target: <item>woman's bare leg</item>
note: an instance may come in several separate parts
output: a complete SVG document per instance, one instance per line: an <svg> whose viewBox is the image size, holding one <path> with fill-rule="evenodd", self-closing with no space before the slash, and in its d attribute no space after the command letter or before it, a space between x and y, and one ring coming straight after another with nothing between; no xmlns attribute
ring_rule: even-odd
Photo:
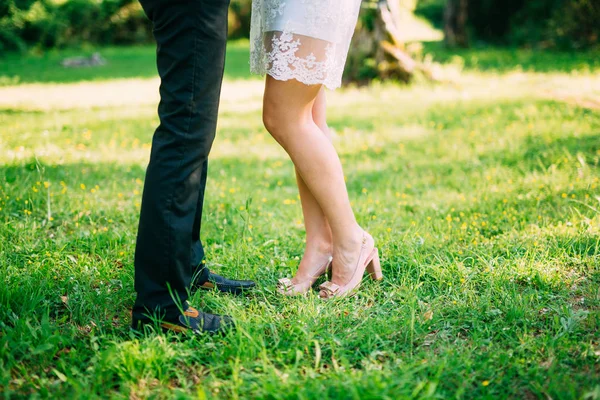
<svg viewBox="0 0 600 400"><path fill-rule="evenodd" d="M349 201L340 160L332 144L315 123L312 114L314 104L322 85L306 85L295 80L279 81L267 75L263 109L263 118L266 128L290 156L299 173L321 208L331 228L333 243L333 257L337 260L332 281L343 285L351 279L359 256L363 235L363 231L357 223Z"/></svg>
<svg viewBox="0 0 600 400"><path fill-rule="evenodd" d="M328 262L328 258L333 255L333 242L331 229L323 211L319 204L304 181L298 169L296 169L296 177L302 205L306 235L306 247L295 277L292 283L298 283L310 278L314 278L316 271ZM322 133L331 141L331 135L326 120L326 106L325 91L322 87L314 102L312 109L312 114L313 120Z"/></svg>

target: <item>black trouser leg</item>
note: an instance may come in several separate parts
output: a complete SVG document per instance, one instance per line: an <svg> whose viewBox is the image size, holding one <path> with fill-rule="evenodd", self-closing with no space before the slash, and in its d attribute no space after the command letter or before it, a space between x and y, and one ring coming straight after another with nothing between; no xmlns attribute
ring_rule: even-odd
<svg viewBox="0 0 600 400"><path fill-rule="evenodd" d="M134 319L145 319L145 315L157 312L160 317L172 318L180 314L176 304L168 289L168 285L177 301L184 305L187 300L195 259L203 254L199 240L201 209L206 179L207 159L215 134L226 46L228 0L141 0L142 6L153 23L157 49L157 67L161 79L159 112L160 124L153 136L151 155L146 174L135 254L135 287L137 297L133 310Z"/></svg>
<svg viewBox="0 0 600 400"><path fill-rule="evenodd" d="M202 170L202 174L200 184L202 189L199 193L194 221L192 239L192 249L191 258L192 272L196 283L200 285L208 280L209 270L202 262L205 254L203 246L200 237L201 226L204 197L204 189L206 185L208 166L208 160L206 160L203 165Z"/></svg>

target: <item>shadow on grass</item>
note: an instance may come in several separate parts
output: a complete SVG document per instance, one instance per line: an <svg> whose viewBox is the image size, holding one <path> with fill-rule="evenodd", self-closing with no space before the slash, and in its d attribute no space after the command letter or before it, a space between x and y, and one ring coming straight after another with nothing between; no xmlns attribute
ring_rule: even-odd
<svg viewBox="0 0 600 400"><path fill-rule="evenodd" d="M28 55L10 54L0 59L0 86L28 83L64 83L84 81L98 81L123 78L152 78L157 76L154 45L124 47L108 47L96 49L51 51L42 55ZM425 42L423 52L432 54L437 62L450 63L454 57L458 56L463 59L466 70L505 72L520 70L547 73L551 72L594 71L600 69L600 51L574 52L563 52L493 47L462 49L446 49L442 42ZM232 41L228 44L225 74L225 79L246 79L250 78L249 67L249 46L246 40ZM63 68L60 64L64 58L73 56L90 55L97 50L108 62L106 66L89 68Z"/></svg>
<svg viewBox="0 0 600 400"><path fill-rule="evenodd" d="M543 138L532 136L525 138L521 152L510 154L503 158L497 155L491 157L502 160L502 164L511 167L515 167L523 163L529 164L532 169L543 171L547 170L551 165L557 163L566 156L582 156L588 166L598 167L598 157L596 152L600 143L600 133L588 136L559 138L549 142Z"/></svg>
<svg viewBox="0 0 600 400"><path fill-rule="evenodd" d="M568 73L575 71L584 72L592 72L600 69L600 51L590 51L576 52L522 49L488 46L490 47L463 49L447 49L442 42L425 42L423 51L433 55L435 61L442 63L451 62L454 57L459 56L464 62L465 70L488 72L496 72L501 73L519 70L530 72L547 73L557 72Z"/></svg>
<svg viewBox="0 0 600 400"><path fill-rule="evenodd" d="M108 47L84 51L71 49L62 51L51 51L42 55L30 55L10 54L0 59L0 86L28 83L69 83L83 81L97 81L126 78L151 78L158 77L156 66L156 50L154 44L145 46L117 47ZM225 78L230 79L246 79L250 76L249 71L249 48L246 41L233 41L228 44L226 59ZM97 51L108 61L106 65L96 67L76 68L65 68L61 66L61 62L64 58L76 56L88 56Z"/></svg>
<svg viewBox="0 0 600 400"><path fill-rule="evenodd" d="M4 108L0 106L0 117L5 116L3 115L10 116L17 116L21 115L26 116L31 116L33 115L40 116L44 117L47 113L45 111L41 110L28 109L10 108Z"/></svg>

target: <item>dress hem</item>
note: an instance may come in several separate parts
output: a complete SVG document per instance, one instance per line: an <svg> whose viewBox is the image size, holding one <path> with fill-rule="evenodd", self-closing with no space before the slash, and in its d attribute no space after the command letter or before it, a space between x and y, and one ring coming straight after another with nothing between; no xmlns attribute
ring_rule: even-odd
<svg viewBox="0 0 600 400"><path fill-rule="evenodd" d="M340 88L342 84L332 84L327 82L319 81L312 81L304 79L297 75L292 74L291 76L281 77L283 76L276 76L268 71L263 72L263 71L258 72L251 69L251 74L256 75L263 76L268 75L279 81L297 80L297 81L306 85L315 85L319 84L325 87L330 90L334 90Z"/></svg>

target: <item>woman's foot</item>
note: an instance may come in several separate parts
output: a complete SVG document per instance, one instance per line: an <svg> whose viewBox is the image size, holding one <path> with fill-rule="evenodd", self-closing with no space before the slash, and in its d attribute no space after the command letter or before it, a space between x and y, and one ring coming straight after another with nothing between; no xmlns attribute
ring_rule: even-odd
<svg viewBox="0 0 600 400"><path fill-rule="evenodd" d="M332 252L330 244L321 247L317 250L313 250L308 246L301 261L296 275L292 279L286 278L279 279L278 289L279 293L289 296L293 296L307 293L318 278L327 272L331 265L332 261Z"/></svg>
<svg viewBox="0 0 600 400"><path fill-rule="evenodd" d="M332 268L332 280L321 285L320 297L324 298L339 297L347 295L359 286L366 269L370 274L374 280L382 280L382 275L379 261L378 250L374 245L374 240L371 235L359 228L348 241L334 250L334 256L335 262Z"/></svg>

